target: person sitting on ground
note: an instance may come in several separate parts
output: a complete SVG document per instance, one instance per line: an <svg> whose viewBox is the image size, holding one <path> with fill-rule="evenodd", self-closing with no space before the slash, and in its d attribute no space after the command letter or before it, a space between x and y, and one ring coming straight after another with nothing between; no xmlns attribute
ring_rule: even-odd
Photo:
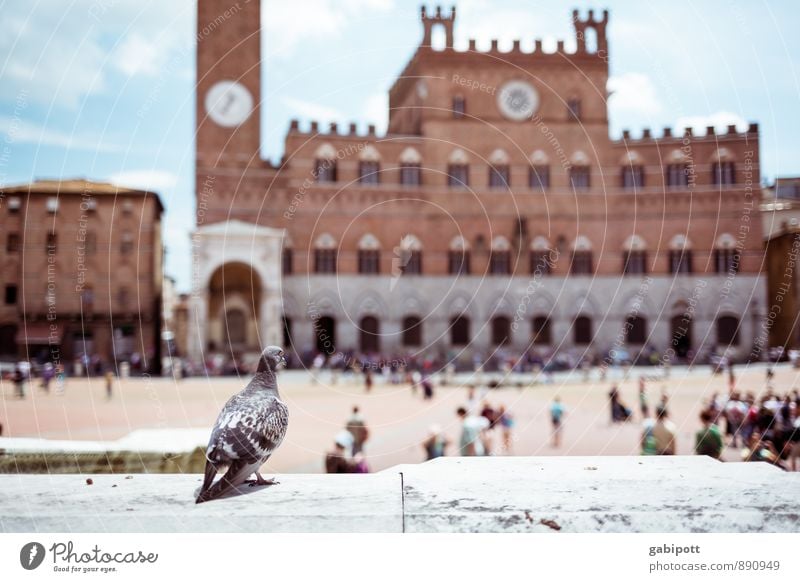
<svg viewBox="0 0 800 582"><path fill-rule="evenodd" d="M351 473L360 473L359 466L363 461L363 456L360 454L350 458L348 454L348 450L352 445L352 436L348 431L344 431L338 434L334 441L334 449L326 454L325 463L326 473L332 474Z"/></svg>

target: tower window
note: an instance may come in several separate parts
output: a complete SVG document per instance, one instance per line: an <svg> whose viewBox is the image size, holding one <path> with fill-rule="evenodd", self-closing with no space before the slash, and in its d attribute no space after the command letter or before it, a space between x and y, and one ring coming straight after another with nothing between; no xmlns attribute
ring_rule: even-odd
<svg viewBox="0 0 800 582"><path fill-rule="evenodd" d="M466 112L466 107L465 98L462 96L455 96L452 101L452 105L453 115L454 118L461 118L465 116Z"/></svg>
<svg viewBox="0 0 800 582"><path fill-rule="evenodd" d="M666 181L668 187L676 188L687 187L688 185L688 178L690 171L689 165L685 163L674 163L667 165L666 171Z"/></svg>
<svg viewBox="0 0 800 582"><path fill-rule="evenodd" d="M284 248L282 252L282 273L285 275L289 275L293 273L293 249L289 248Z"/></svg>
<svg viewBox="0 0 800 582"><path fill-rule="evenodd" d="M376 161L361 161L359 164L359 183L364 184L376 185L379 184L379 178L380 164Z"/></svg>
<svg viewBox="0 0 800 582"><path fill-rule="evenodd" d="M315 259L314 266L315 273L322 274L333 273L337 273L337 253L336 249L315 249L314 254Z"/></svg>
<svg viewBox="0 0 800 582"><path fill-rule="evenodd" d="M568 118L574 121L579 121L582 115L581 108L581 100L577 98L572 98L567 100L567 104Z"/></svg>
<svg viewBox="0 0 800 582"><path fill-rule="evenodd" d="M623 273L629 275L646 274L647 270L647 258L646 251L637 250L635 251L630 251L626 252L623 258Z"/></svg>
<svg viewBox="0 0 800 582"><path fill-rule="evenodd" d="M466 250L450 250L448 253L448 272L452 275L470 275L470 253Z"/></svg>
<svg viewBox="0 0 800 582"><path fill-rule="evenodd" d="M572 166L570 169L570 182L574 190L585 190L590 188L590 170L588 166Z"/></svg>
<svg viewBox="0 0 800 582"><path fill-rule="evenodd" d="M574 251L572 255L571 273L576 275L593 274L593 261L592 252L587 250L582 250L578 251Z"/></svg>
<svg viewBox="0 0 800 582"><path fill-rule="evenodd" d="M508 165L495 165L489 167L489 188L508 188L510 184L510 169Z"/></svg>
<svg viewBox="0 0 800 582"><path fill-rule="evenodd" d="M6 252L11 253L15 253L19 252L20 248L20 235L17 233L9 233L7 236Z"/></svg>
<svg viewBox="0 0 800 582"><path fill-rule="evenodd" d="M670 250L669 252L670 274L691 274L693 270L692 252L689 250L683 249L685 250Z"/></svg>
<svg viewBox="0 0 800 582"><path fill-rule="evenodd" d="M635 190L644 187L644 167L639 165L635 166L625 166L622 170L622 188L629 190Z"/></svg>
<svg viewBox="0 0 800 582"><path fill-rule="evenodd" d="M400 184L406 186L421 186L421 168L420 164L414 163L403 163L400 167Z"/></svg>
<svg viewBox="0 0 800 582"><path fill-rule="evenodd" d="M16 285L5 285L5 294L4 301L6 305L13 305L17 303L17 296L18 294Z"/></svg>
<svg viewBox="0 0 800 582"><path fill-rule="evenodd" d="M379 274L380 270L380 250L370 250L360 249L358 252L358 270L360 274Z"/></svg>
<svg viewBox="0 0 800 582"><path fill-rule="evenodd" d="M467 187L469 184L469 166L466 164L450 164L448 167L448 185L452 187Z"/></svg>
<svg viewBox="0 0 800 582"><path fill-rule="evenodd" d="M712 183L715 185L735 185L735 166L733 161L723 161L721 162L715 162L712 166Z"/></svg>
<svg viewBox="0 0 800 582"><path fill-rule="evenodd" d="M335 159L317 159L315 162L315 173L317 182L322 183L329 183L336 182L337 178L337 168Z"/></svg>
<svg viewBox="0 0 800 582"><path fill-rule="evenodd" d="M46 244L45 249L46 253L50 254L54 254L57 250L57 235L53 232L48 232L46 239Z"/></svg>
<svg viewBox="0 0 800 582"><path fill-rule="evenodd" d="M544 190L550 188L550 168L546 165L535 165L530 167L529 176L529 188L538 189Z"/></svg>

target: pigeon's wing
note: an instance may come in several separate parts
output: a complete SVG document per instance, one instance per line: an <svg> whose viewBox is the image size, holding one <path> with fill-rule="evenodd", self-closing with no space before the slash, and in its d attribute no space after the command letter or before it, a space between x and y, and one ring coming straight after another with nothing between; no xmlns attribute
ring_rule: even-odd
<svg viewBox="0 0 800 582"><path fill-rule="evenodd" d="M260 399L250 401L242 399L232 400L223 410L212 433L207 453L208 458L211 462L228 464L234 461L253 463L261 461L270 455L280 444L285 434L288 418L288 412L286 406L276 398L272 398L265 402Z"/></svg>

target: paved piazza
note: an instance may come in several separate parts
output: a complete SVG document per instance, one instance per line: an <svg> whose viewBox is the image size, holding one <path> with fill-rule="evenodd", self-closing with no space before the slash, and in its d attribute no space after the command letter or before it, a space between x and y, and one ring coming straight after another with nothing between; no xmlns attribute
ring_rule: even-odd
<svg viewBox="0 0 800 582"><path fill-rule="evenodd" d="M432 402L423 401L420 393L413 395L408 385L391 386L378 381L369 395L361 384L345 378L332 387L326 372L320 384L312 384L307 373L292 371L281 373L282 395L290 407L291 419L286 441L268 465L267 472L320 473L323 455L348 416L352 405L358 404L367 418L372 436L365 449L371 469L378 470L400 463L416 463L425 459L420 444L432 424L439 424L455 442L459 433L454 409L467 402L467 387L438 388ZM192 379L175 382L169 379L131 379L118 382L113 400L107 400L102 379L69 379L64 395L46 394L36 386L24 400L15 399L11 383L3 382L0 415L5 437L38 437L50 439L116 440L138 429L209 429L222 405L245 381L234 378ZM605 382L591 379L586 383L577 375L556 377L555 384L522 388L510 387L489 391L487 397L494 406L505 405L516 419L514 455L637 455L641 420L638 414L637 385L639 374L657 374L653 368L636 368L619 385L624 402L636 412L634 423L610 425L607 395L611 381L621 377L621 371L612 370ZM691 454L700 407L713 393L726 391L727 375L712 376L708 367L698 367L693 370L673 369L669 380L650 380L647 387L651 405L660 398L662 387L668 391L672 418L679 428L678 454ZM549 444L549 402L558 393L568 410L561 449L552 449ZM761 364L746 369L743 365L736 370L740 390L757 392L765 389L765 366ZM785 365L776 368L775 387L780 393L797 384L799 372ZM737 460L739 451L726 450L725 459ZM465 385L469 377L457 378Z"/></svg>

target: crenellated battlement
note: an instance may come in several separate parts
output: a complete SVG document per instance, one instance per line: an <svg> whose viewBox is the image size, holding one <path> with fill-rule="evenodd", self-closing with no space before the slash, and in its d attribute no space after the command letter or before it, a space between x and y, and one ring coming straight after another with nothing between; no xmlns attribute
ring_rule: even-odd
<svg viewBox="0 0 800 582"><path fill-rule="evenodd" d="M376 126L368 123L366 132L359 131L358 124L354 122L348 123L346 131L341 131L338 123L332 122L325 126L317 121L313 120L309 122L308 129L301 129L299 120L295 118L290 120L289 133L292 134L307 135L311 136L316 135L326 135L338 137L349 137L372 138L377 137Z"/></svg>
<svg viewBox="0 0 800 582"><path fill-rule="evenodd" d="M722 137L736 137L745 138L757 136L759 129L758 123L751 122L744 133L738 131L736 125L728 125L725 132L717 133L715 126L707 126L704 133L695 135L694 130L690 127L686 127L681 130L673 131L673 127L664 127L660 137L653 135L651 128L643 128L641 136L636 137L632 136L629 129L623 129L621 138L615 141L623 141L629 144L638 142L671 141L680 142L687 138L694 138L699 139L711 137L717 138Z"/></svg>
<svg viewBox="0 0 800 582"><path fill-rule="evenodd" d="M446 48L453 49L453 44L454 26L456 14L456 10L455 6L451 7L450 15L444 15L441 6L436 6L434 15L429 15L426 7L423 5L420 10L421 18L423 25L424 33L421 45L430 48L433 30L437 26L442 26L445 30L446 43Z"/></svg>
<svg viewBox="0 0 800 582"><path fill-rule="evenodd" d="M587 18L581 20L579 10L574 10L572 17L575 33L577 45L577 53L581 54L586 53L594 53L607 57L608 49L606 30L609 19L609 15L608 10L603 10L602 17L596 20L594 12L591 8L588 12ZM596 37L596 43L594 47L587 46L587 31L593 31Z"/></svg>

